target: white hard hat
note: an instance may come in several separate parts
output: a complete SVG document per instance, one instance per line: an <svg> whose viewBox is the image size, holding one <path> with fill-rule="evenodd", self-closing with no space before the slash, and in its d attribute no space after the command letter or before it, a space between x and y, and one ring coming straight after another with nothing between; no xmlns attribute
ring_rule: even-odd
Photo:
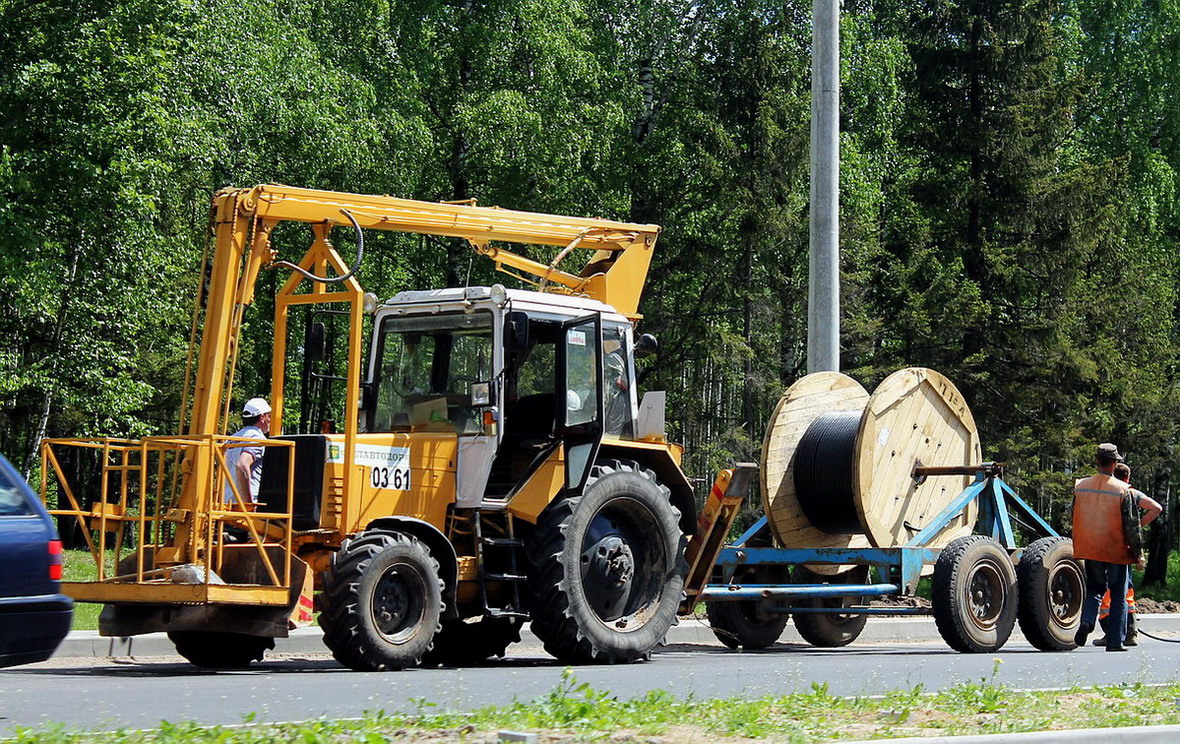
<svg viewBox="0 0 1180 744"><path fill-rule="evenodd" d="M243 408L243 416L252 417L256 417L271 412L271 407L265 399L260 397L251 399L247 402Z"/></svg>
<svg viewBox="0 0 1180 744"><path fill-rule="evenodd" d="M582 407L582 401L578 393L572 390L567 390L567 409L573 411L580 410Z"/></svg>

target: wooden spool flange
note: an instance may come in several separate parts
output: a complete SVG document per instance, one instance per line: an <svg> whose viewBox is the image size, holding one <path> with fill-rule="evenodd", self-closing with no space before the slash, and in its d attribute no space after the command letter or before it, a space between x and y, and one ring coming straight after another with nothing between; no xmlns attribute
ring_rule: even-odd
<svg viewBox="0 0 1180 744"><path fill-rule="evenodd" d="M763 509L775 537L784 547L869 547L870 543L864 534L830 534L817 529L805 514L796 496L793 477L793 466L796 451L809 426L821 415L829 411L864 410L870 398L868 393L855 379L836 372L821 372L808 375L795 382L781 397L770 419L763 444L761 463L761 489ZM815 572L828 575L838 573L848 567L816 564L808 567Z"/></svg>
<svg viewBox="0 0 1180 744"><path fill-rule="evenodd" d="M974 419L956 387L945 376L926 368L907 368L888 376L871 396L854 379L835 372L816 373L800 379L785 392L774 411L762 447L762 502L773 534L784 547L893 547L905 544L971 482L971 476L930 478L920 484L911 477L915 466L972 465L981 462L981 447ZM809 520L798 500L794 483L795 454L806 431L823 413L845 410L863 410L854 446L853 503L862 532L832 533L821 531ZM971 533L977 512L974 502L927 546L942 547L957 537ZM812 569L826 574L838 573L846 567L814 565Z"/></svg>
<svg viewBox="0 0 1180 744"><path fill-rule="evenodd" d="M946 376L925 368L906 368L893 373L879 385L868 402L857 437L855 486L858 517L871 542L878 547L891 547L904 544L931 521L974 479L970 476L929 478L920 484L911 476L917 463L927 466L973 465L982 462L981 446L975 421L960 392ZM927 547L943 547L953 539L971 534L978 511L974 500L961 515L943 530Z"/></svg>

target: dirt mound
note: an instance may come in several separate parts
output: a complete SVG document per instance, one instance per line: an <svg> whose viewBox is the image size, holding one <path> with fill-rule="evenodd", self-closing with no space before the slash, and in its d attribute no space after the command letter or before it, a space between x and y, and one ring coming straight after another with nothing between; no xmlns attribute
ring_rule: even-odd
<svg viewBox="0 0 1180 744"><path fill-rule="evenodd" d="M1180 602L1169 600L1158 601L1150 598L1142 597L1136 597L1136 603L1137 611L1147 614L1152 613L1173 613L1180 612Z"/></svg>
<svg viewBox="0 0 1180 744"><path fill-rule="evenodd" d="M892 607L907 607L930 608L931 604L930 600L921 597L913 596L908 596L904 597L886 597L875 599L871 602L871 606Z"/></svg>

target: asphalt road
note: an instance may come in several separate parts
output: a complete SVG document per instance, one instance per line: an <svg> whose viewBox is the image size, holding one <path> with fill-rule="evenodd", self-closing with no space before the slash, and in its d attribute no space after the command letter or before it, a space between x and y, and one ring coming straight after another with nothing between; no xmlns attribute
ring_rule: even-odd
<svg viewBox="0 0 1180 744"><path fill-rule="evenodd" d="M563 667L536 647L513 647L508 658L484 667L380 673L353 673L322 655L288 656L266 661L242 672L204 672L169 656L132 660L66 659L0 670L0 736L18 727L39 727L51 721L82 729L145 728L167 721L191 720L207 724L235 724L252 713L259 722L360 716L366 711L409 712L419 709L418 698L450 711L530 700L549 692L559 683ZM961 655L934 641L917 643L857 643L843 649L818 649L790 641L761 652L736 653L711 644L680 644L667 647L646 663L623 666L578 667L575 678L628 699L659 688L683 697L757 696L811 690L813 683L826 684L833 695L874 694L922 685L928 691L992 677L996 659L1001 660L993 680L1012 687L1036 688L1103 683L1159 683L1180 680L1180 644L1146 640L1129 653L1109 654L1095 646L1059 654L1040 653L1015 636L998 655Z"/></svg>

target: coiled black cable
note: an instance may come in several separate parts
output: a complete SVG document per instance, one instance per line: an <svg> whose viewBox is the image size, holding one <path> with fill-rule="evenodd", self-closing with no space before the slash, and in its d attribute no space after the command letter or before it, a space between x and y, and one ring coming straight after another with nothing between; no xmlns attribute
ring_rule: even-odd
<svg viewBox="0 0 1180 744"><path fill-rule="evenodd" d="M796 495L804 513L815 527L826 533L838 534L864 532L857 517L855 501L854 478L855 443L863 412L846 410L825 412L809 426L796 449L793 476Z"/></svg>

